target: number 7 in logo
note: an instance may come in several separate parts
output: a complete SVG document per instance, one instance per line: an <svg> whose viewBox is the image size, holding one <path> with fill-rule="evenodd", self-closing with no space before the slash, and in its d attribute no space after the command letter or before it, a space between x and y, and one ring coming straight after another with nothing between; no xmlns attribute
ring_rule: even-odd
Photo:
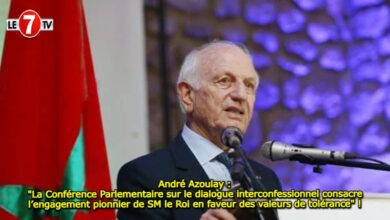
<svg viewBox="0 0 390 220"><path fill-rule="evenodd" d="M31 34L32 26L33 23L36 16L34 15L25 15L24 14L23 19L28 20L29 20L26 31L26 34L30 35Z"/></svg>
<svg viewBox="0 0 390 220"><path fill-rule="evenodd" d="M41 19L39 15L36 11L30 9L25 11L19 16L18 24L19 22L19 30L22 35L28 38L32 38L38 35L41 29Z"/></svg>

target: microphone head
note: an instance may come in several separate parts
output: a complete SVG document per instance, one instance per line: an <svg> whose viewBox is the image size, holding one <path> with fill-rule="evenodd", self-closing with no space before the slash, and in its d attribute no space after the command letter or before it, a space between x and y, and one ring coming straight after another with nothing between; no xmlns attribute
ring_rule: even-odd
<svg viewBox="0 0 390 220"><path fill-rule="evenodd" d="M260 151L263 157L270 159L271 157L271 150L273 141L268 141L264 143L261 148Z"/></svg>
<svg viewBox="0 0 390 220"><path fill-rule="evenodd" d="M231 148L236 148L236 147L241 145L243 137L242 133L240 129L236 127L228 127L224 129L221 135L221 140L223 144Z"/></svg>

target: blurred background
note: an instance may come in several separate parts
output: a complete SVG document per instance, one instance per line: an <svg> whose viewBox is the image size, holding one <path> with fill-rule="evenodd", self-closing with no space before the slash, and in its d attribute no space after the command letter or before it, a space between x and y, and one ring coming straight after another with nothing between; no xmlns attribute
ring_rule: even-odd
<svg viewBox="0 0 390 220"><path fill-rule="evenodd" d="M41 80L31 81L22 79L44 79L36 75L42 72L39 67L61 66L77 58L61 52L70 50L67 45L82 45L80 52L88 59L88 44L77 42L76 38L88 34L92 55L94 72L88 68L81 70L90 74L95 73L105 139L99 132L93 136L99 144L89 145L87 156L77 155L79 159L88 158L88 163L74 163L79 169L71 175L78 175L83 172L97 188L109 185L103 141L106 145L112 186L115 190L118 171L123 164L135 158L165 147L183 127L184 116L180 113L175 92L175 84L179 69L184 57L190 50L215 39L227 40L245 44L249 48L256 68L262 80L256 95L255 111L243 144L245 150L251 158L273 168L282 181L283 189L310 190L361 190L365 192L364 212L342 209L324 214L327 210L297 210L293 214L288 210L280 212L283 217L298 219L310 219L314 216L327 219L332 216L339 220L343 215L347 219L385 219L382 211L389 207L390 183L390 172L350 168L328 165L323 167L323 174L314 173L312 166L289 161L271 162L260 156L261 145L268 140L314 145L320 148L351 152L390 163L390 0L139 0L77 0L72 2L47 4L41 1L18 1L0 0L0 59L8 61L0 64L6 70L3 79L2 94L14 94L8 91L25 92L43 82L41 93L32 93L38 99L48 101L41 106L22 95L23 102L13 96L3 96L13 104L2 103L5 119L3 136L7 139L1 146L5 156L4 166L9 168L2 177L1 190L14 189L14 182L20 191L27 187L48 188L62 183L59 158L65 158L61 147L63 142L53 138L53 146L44 135L62 131L56 120L48 121L45 109L46 105L64 112L62 107L72 104L38 96L54 97L58 91L76 91L77 87L58 86ZM6 34L6 18L16 18L15 12L26 9L38 9L44 18L55 18L54 32L47 32L34 39L26 39L16 32ZM22 134L18 129L27 129L25 118L31 121L30 125L47 121L59 130L30 130ZM25 65L18 66L29 70L31 51L38 55L33 57L34 71L15 71L23 77L14 74L13 63L20 62ZM87 26L79 29L74 24L83 24L82 10L68 18L62 9L65 4L64 10L84 9ZM21 160L19 147L37 153L46 160L25 154L31 161ZM8 207L18 207L19 199L8 203L7 192L0 199L7 202ZM55 57L45 51L58 47L60 52ZM47 158L42 150L42 146L54 151ZM46 66L45 57L59 61ZM19 103L33 108L23 108L11 109ZM47 71L51 73L68 75L68 71ZM40 142L22 138L24 136L47 144L41 146ZM72 34L75 26L81 36ZM11 14L10 5L18 5ZM54 178L46 178L43 174L53 174ZM7 162L14 159L18 166ZM19 144L25 141L32 145ZM52 39L47 45L45 39ZM38 114L32 114L34 108ZM22 62L27 57L28 63ZM82 85L70 80L75 85Z"/></svg>
<svg viewBox="0 0 390 220"><path fill-rule="evenodd" d="M360 189L366 192L390 192L390 172L338 167L329 165L325 166L322 174L312 173L312 166L286 161L271 163L260 156L261 145L268 140L276 140L289 143L312 144L320 148L351 152L385 161L390 164L390 2L385 0L174 0L143 0L148 104L149 143L151 151L164 147L177 133L182 127L184 118L179 109L175 91L175 84L179 69L185 55L192 49L214 39L220 39L243 43L248 47L261 80L256 99L255 110L250 126L244 140L244 148L251 158L273 167L282 181L283 189L334 189L345 190Z"/></svg>

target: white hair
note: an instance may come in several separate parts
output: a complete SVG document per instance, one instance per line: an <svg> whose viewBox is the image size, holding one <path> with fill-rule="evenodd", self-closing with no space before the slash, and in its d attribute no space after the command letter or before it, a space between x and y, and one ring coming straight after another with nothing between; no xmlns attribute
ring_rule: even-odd
<svg viewBox="0 0 390 220"><path fill-rule="evenodd" d="M193 50L188 54L186 56L180 70L177 81L177 85L181 82L186 82L190 85L195 89L198 89L200 86L200 82L198 70L198 66L197 66L200 59L200 52L208 47L220 44L234 46L239 48L246 54L251 58L251 56L249 50L242 44L238 44L230 41L216 40L205 44L200 47Z"/></svg>

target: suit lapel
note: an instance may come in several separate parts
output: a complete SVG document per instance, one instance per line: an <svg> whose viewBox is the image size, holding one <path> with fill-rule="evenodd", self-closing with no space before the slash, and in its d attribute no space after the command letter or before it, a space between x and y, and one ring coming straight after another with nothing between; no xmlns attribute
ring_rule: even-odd
<svg viewBox="0 0 390 220"><path fill-rule="evenodd" d="M191 180L198 181L209 181L208 177L204 170L188 146L183 139L180 132L176 137L169 147L173 158L176 169L176 179L180 180L184 179L187 183ZM207 209L195 209L176 209L173 211L174 215L174 219L185 219L190 220L194 219L198 220L202 214ZM196 189L186 189L193 193L193 196L196 191Z"/></svg>
<svg viewBox="0 0 390 220"><path fill-rule="evenodd" d="M204 181L208 181L209 179L207 175L202 167L199 163L195 156L189 148L183 139L180 132L174 140L169 147L174 160L174 163L176 167L178 175L177 177L183 179L189 180Z"/></svg>

